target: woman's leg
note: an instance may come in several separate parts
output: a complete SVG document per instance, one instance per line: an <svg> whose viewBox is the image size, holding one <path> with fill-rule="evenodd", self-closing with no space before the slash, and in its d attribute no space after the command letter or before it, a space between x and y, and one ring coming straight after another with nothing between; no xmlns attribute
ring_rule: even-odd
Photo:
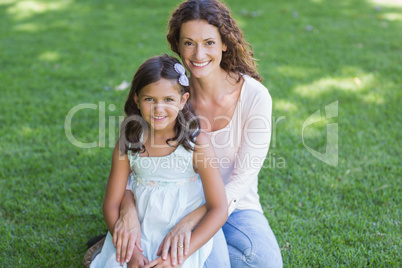
<svg viewBox="0 0 402 268"><path fill-rule="evenodd" d="M224 268L230 268L230 263L227 245L226 242L222 229L220 229L215 235L213 238L213 245L211 253L204 264L204 268L217 268L215 267Z"/></svg>
<svg viewBox="0 0 402 268"><path fill-rule="evenodd" d="M267 268L282 267L282 259L280 250L276 239L271 229L267 220L263 214L255 210L235 210L229 217L227 221L222 228L228 245L231 267L236 268L244 267Z"/></svg>

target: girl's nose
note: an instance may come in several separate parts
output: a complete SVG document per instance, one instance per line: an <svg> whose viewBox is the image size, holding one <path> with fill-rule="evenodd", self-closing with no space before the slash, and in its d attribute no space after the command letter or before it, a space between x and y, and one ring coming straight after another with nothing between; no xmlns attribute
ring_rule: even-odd
<svg viewBox="0 0 402 268"><path fill-rule="evenodd" d="M154 105L154 111L156 112L164 110L163 109L163 104L159 103L155 104Z"/></svg>

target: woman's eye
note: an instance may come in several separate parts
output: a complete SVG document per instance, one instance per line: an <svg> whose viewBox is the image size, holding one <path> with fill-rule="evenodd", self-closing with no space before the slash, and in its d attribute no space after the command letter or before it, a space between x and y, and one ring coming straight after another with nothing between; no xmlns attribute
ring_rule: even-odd
<svg viewBox="0 0 402 268"><path fill-rule="evenodd" d="M191 42L187 41L185 41L184 44L186 46L190 46L193 44Z"/></svg>
<svg viewBox="0 0 402 268"><path fill-rule="evenodd" d="M214 45L216 43L213 41L209 41L208 40L207 45Z"/></svg>

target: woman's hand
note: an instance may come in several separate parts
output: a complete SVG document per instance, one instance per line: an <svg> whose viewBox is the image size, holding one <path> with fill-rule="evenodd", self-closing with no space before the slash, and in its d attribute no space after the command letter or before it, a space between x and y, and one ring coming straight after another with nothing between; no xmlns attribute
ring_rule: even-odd
<svg viewBox="0 0 402 268"><path fill-rule="evenodd" d="M137 215L136 209L134 205L134 200L131 191L127 190L123 198L121 205L120 213L119 217L114 226L113 233L113 243L116 249L116 261L122 264L125 262L129 262L133 253L134 248L137 247L139 251L143 251L141 247L141 229L139 221Z"/></svg>
<svg viewBox="0 0 402 268"><path fill-rule="evenodd" d="M157 255L161 256L162 261L167 261L165 260L171 259L171 265L174 266L178 264L180 265L184 262L184 257L187 256L189 250L190 244L191 233L193 228L192 224L190 224L185 221L181 221L169 231L162 242L158 250ZM164 268L165 266L159 266ZM154 262L153 260L150 264ZM167 268L171 266L166 266ZM169 253L170 248L170 255Z"/></svg>
<svg viewBox="0 0 402 268"><path fill-rule="evenodd" d="M166 259L167 260L164 260L160 257L150 262L146 265L145 264L144 268L165 268L180 267L180 263L179 265L173 265L171 264L170 255L168 255Z"/></svg>
<svg viewBox="0 0 402 268"><path fill-rule="evenodd" d="M139 249L135 247L133 251L133 254L131 259L128 263L127 261L127 268L142 268L149 263L148 259L145 257Z"/></svg>

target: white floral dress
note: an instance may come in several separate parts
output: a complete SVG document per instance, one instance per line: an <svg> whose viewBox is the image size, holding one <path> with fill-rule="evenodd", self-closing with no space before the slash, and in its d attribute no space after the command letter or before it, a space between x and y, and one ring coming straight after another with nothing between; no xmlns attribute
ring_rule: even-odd
<svg viewBox="0 0 402 268"><path fill-rule="evenodd" d="M174 152L167 156L159 157L141 157L137 154L128 153L131 167L133 172L130 187L134 195L138 217L141 225L141 245L144 250L143 254L151 261L158 257L156 253L163 239L170 229L186 215L197 208L204 203L204 196L202 186L200 179L193 169L193 152L186 150L183 146L179 146ZM116 251L112 241L112 236L108 232L104 245L100 254L95 258L90 267L122 267L116 261ZM181 268L202 268L212 249L212 239L192 255L182 264ZM125 263L123 267L127 267Z"/></svg>

